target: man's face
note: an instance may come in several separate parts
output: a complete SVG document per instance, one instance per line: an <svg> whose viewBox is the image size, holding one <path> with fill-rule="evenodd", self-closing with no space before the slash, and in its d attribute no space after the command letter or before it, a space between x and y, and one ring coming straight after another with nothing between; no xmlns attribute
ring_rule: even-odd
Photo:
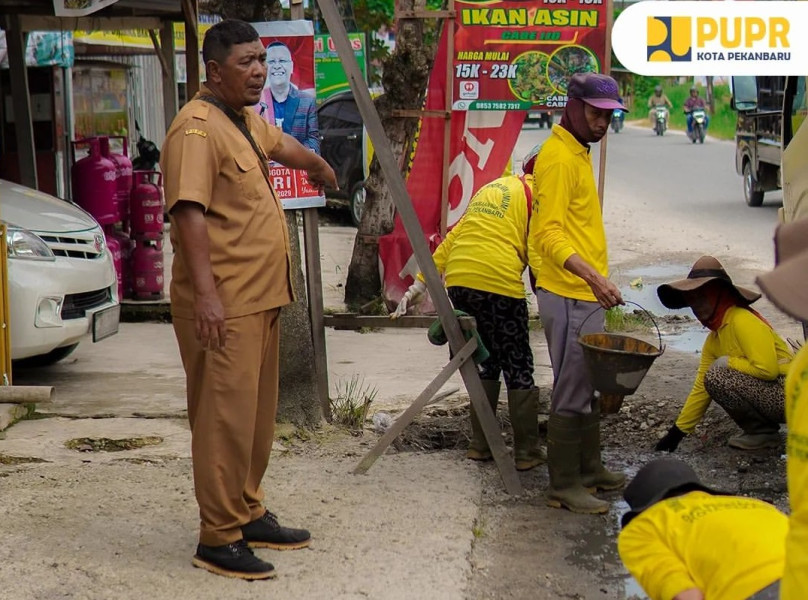
<svg viewBox="0 0 808 600"><path fill-rule="evenodd" d="M236 107L252 106L259 102L267 74L266 52L259 39L257 41L233 45L228 56L222 64L212 60L208 64L208 75L219 88L227 104Z"/></svg>
<svg viewBox="0 0 808 600"><path fill-rule="evenodd" d="M284 46L273 46L268 49L267 54L267 59L269 78L269 82L273 84L284 84L290 82L293 69L293 63L289 49Z"/></svg>
<svg viewBox="0 0 808 600"><path fill-rule="evenodd" d="M609 109L603 109L595 107L585 103L584 106L584 113L588 127L590 131L593 143L599 141L606 133L610 124L613 110Z"/></svg>
<svg viewBox="0 0 808 600"><path fill-rule="evenodd" d="M698 97L699 93L698 94L698 90L691 90L690 94L692 98Z"/></svg>

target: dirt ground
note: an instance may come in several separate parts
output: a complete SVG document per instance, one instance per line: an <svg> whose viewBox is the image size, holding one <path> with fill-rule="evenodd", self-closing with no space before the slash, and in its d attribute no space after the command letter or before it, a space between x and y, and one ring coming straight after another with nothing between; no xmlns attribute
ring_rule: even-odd
<svg viewBox="0 0 808 600"><path fill-rule="evenodd" d="M494 463L472 464L463 457L468 438L468 399L458 374L443 388L459 390L427 408L365 476L350 473L379 437L371 420L376 413L398 414L411 403L448 360L446 349L429 345L422 330L326 331L332 390L354 377L378 391L362 436L326 425L302 439L289 429L280 430L265 483L268 505L287 523L312 529L313 547L300 553L259 552L279 569L277 580L252 584L215 577L189 566L197 529L184 398L184 379L170 324L125 323L118 335L100 344L83 344L69 359L50 369L15 373L15 384L55 385L55 404L38 408L40 418L18 422L0 436L0 600L91 600L263 598L374 599L645 599L621 565L614 546L620 516L626 509L619 492L604 495L614 506L606 516L580 516L544 505L547 473L544 467L520 475L525 491L519 498L506 495ZM658 319L666 353L657 359L636 394L628 398L619 413L603 419L604 454L608 464L632 474L655 454L651 448L673 422L690 387L704 331L679 314ZM730 450L724 442L736 430L720 410L712 407L697 432L682 443L676 455L690 463L707 482L726 491L757 496L786 509L783 449L746 453ZM657 229L654 248L640 253L636 226L616 197L606 217L614 279L628 297L657 312L651 304L656 283L686 274L695 248L682 248L680 231ZM339 311L355 228L325 223L320 232L326 307ZM538 384L546 400L553 382L542 330L531 332ZM739 283L749 285L765 264L765 259L725 263ZM763 300L759 306L782 334L798 337L798 327ZM100 439L131 441L119 452L95 451ZM498 413L506 443L511 441L503 394ZM720 246L719 234L696 241L696 249ZM655 330L631 333L658 345ZM644 287L630 287L640 273Z"/></svg>

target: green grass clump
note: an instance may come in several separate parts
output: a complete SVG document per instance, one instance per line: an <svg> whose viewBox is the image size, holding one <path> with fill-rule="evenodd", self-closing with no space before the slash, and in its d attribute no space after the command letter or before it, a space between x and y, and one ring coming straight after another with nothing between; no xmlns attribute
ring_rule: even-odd
<svg viewBox="0 0 808 600"><path fill-rule="evenodd" d="M336 386L336 396L330 400L332 423L343 426L354 432L361 432L370 407L378 392L377 388L365 384L364 379L355 374L349 380L340 380Z"/></svg>

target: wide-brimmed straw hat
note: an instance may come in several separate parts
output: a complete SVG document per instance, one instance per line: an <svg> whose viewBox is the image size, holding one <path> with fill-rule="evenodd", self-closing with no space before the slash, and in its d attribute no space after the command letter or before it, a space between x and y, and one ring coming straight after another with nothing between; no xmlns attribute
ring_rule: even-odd
<svg viewBox="0 0 808 600"><path fill-rule="evenodd" d="M686 279L679 280L659 286L657 290L657 294L662 304L668 308L675 309L685 308L689 305L683 293L696 290L712 281L720 281L736 292L740 300L747 304L751 304L760 298L762 294L734 284L722 265L717 259L711 256L702 256L693 265Z"/></svg>
<svg viewBox="0 0 808 600"><path fill-rule="evenodd" d="M715 490L703 484L693 469L683 461L672 458L664 458L651 461L641 468L633 480L629 483L624 492L624 498L631 510L621 517L621 526L626 527L630 521L652 505L664 499L673 493L685 489L692 491L698 490L718 495L728 495L724 492Z"/></svg>
<svg viewBox="0 0 808 600"><path fill-rule="evenodd" d="M776 269L757 278L756 282L774 305L787 314L803 322L808 322L808 216L792 223L778 225L775 234L775 255Z"/></svg>

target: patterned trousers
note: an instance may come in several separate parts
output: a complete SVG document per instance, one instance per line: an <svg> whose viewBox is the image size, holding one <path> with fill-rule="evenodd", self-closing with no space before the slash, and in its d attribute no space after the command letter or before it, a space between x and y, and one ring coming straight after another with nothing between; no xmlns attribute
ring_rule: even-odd
<svg viewBox="0 0 808 600"><path fill-rule="evenodd" d="M514 298L465 287L454 286L447 289L448 295L455 309L465 312L476 319L478 332L489 354L489 358L478 365L481 380L499 380L500 374L504 375L506 388L514 390L534 388L533 373L534 369L533 356L529 341L528 316L528 307L526 298Z"/></svg>

